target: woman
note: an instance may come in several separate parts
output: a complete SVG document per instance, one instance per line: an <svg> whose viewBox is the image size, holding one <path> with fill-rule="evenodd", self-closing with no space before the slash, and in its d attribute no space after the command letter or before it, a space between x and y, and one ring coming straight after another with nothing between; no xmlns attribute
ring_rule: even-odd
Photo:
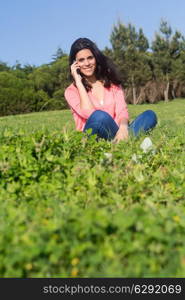
<svg viewBox="0 0 185 300"><path fill-rule="evenodd" d="M117 72L111 60L102 53L92 41L86 38L79 38L72 44L69 57L69 64L73 82L65 91L65 97L71 109L76 125L76 129L84 132L91 127L92 131L91 134L97 134L98 137L107 140L112 140L116 142L127 139L130 133L134 134L136 137L140 131L147 131L153 128L157 123L157 119L156 115L152 110L148 110L139 115L130 125L128 121L129 118L123 90L121 86L121 81Z"/></svg>

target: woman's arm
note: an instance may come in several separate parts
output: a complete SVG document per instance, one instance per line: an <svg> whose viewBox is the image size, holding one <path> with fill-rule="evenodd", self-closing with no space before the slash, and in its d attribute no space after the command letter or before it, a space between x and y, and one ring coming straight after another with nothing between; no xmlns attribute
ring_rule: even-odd
<svg viewBox="0 0 185 300"><path fill-rule="evenodd" d="M123 118L120 123L119 126L119 128L113 141L115 143L117 143L121 141L122 140L127 140L129 136L128 131L128 119L124 118Z"/></svg>
<svg viewBox="0 0 185 300"><path fill-rule="evenodd" d="M115 137L114 140L115 143L118 143L119 141L128 139L129 136L128 131L128 120L129 118L127 106L125 99L124 92L121 86L117 88L117 91L115 91L116 106L115 107L115 120L117 123L119 127L119 128Z"/></svg>

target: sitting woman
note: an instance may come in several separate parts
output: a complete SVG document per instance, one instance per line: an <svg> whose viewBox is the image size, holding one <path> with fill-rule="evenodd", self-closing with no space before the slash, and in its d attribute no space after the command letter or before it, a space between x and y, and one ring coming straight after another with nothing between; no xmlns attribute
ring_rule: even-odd
<svg viewBox="0 0 185 300"><path fill-rule="evenodd" d="M129 120L127 106L124 96L124 92L121 85L121 81L115 67L110 59L102 53L92 41L86 38L79 38L72 44L69 57L69 63L73 82L65 91L65 96L73 115L77 130L84 131L90 128L92 129L91 134L97 134L97 137L116 142L127 139L130 133L136 136L142 131L147 131L155 127L157 120L156 114L152 110L148 110L139 115L133 122L129 124Z"/></svg>

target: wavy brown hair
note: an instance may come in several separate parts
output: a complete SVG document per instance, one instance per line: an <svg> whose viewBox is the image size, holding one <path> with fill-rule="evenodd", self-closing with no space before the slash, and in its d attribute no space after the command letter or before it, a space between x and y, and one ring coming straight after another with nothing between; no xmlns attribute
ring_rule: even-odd
<svg viewBox="0 0 185 300"><path fill-rule="evenodd" d="M96 66L95 75L97 79L103 82L105 87L110 87L112 83L118 86L122 83L121 82L120 76L116 67L110 58L104 55L98 48L95 43L90 40L87 38L78 38L72 45L70 50L69 59L69 67L70 67L76 58L76 55L80 50L85 49L89 49L93 54L96 60ZM82 76L82 82L88 92L91 88L91 85L87 82L86 78ZM70 71L70 78L74 81L72 76Z"/></svg>

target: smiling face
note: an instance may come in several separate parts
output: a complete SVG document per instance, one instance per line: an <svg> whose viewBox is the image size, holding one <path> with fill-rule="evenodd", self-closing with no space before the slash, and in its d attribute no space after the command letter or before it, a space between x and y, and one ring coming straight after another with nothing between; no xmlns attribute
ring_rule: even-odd
<svg viewBox="0 0 185 300"><path fill-rule="evenodd" d="M84 76L88 77L92 77L94 75L96 67L96 60L93 54L90 49L81 49L76 55L76 60L78 64L79 68L80 66L80 71Z"/></svg>

